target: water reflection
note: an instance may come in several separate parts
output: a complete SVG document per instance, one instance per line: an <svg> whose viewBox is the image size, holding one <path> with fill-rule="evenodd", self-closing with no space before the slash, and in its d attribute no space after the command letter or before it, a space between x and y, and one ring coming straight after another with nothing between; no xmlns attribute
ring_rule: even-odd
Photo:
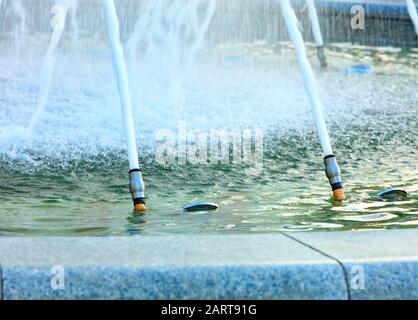
<svg viewBox="0 0 418 320"><path fill-rule="evenodd" d="M147 219L147 215L145 214L138 214L134 212L133 212L127 217L126 221L127 219L128 224L125 225L126 233L130 235L138 235L142 234L146 227Z"/></svg>

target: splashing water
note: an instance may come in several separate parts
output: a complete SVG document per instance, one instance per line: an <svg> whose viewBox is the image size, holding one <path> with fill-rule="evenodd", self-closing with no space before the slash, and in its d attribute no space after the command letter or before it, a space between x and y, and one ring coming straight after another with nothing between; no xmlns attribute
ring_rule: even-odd
<svg viewBox="0 0 418 320"><path fill-rule="evenodd" d="M29 138L31 138L33 130L40 117L44 111L51 85L56 58L55 53L61 39L62 35L65 25L60 26L59 24L65 24L65 22L70 5L70 0L64 0L60 6L61 12L56 13L61 16L57 19L62 20L56 22L52 36L51 42L46 53L41 69L40 81L39 90L39 95L37 105L34 113L29 124L27 129ZM59 1L56 3L61 3Z"/></svg>
<svg viewBox="0 0 418 320"><path fill-rule="evenodd" d="M131 70L130 79L134 87L139 89L134 92L134 96L137 101L151 97L151 101L145 101L153 104L157 103L163 109L173 110L178 114L184 113L185 95L184 87L192 80L192 71L206 35L209 25L212 20L216 7L216 0L204 0L196 1L192 4L186 1L175 1L157 0L151 2L147 2L141 11L132 33L128 38L127 47L127 56ZM166 53L161 56L161 52ZM140 59L137 58L140 53Z"/></svg>
<svg viewBox="0 0 418 320"><path fill-rule="evenodd" d="M329 69L321 73L315 57L315 45L308 44L306 51L317 78L325 116L341 166L349 200L343 206L333 203L320 159L321 150L308 109L301 76L292 46L279 40L288 39L277 1L199 0L115 1L121 24L121 39L126 52L139 152L144 158L144 175L148 190L149 213L146 218L132 215L126 176L127 162L122 116L111 63L111 53L106 33L103 9L99 0L70 2L65 28L54 52L55 62L48 98L35 126L30 143L22 138L37 107L42 86L39 81L45 56L51 44L51 10L56 1L34 1L2 0L0 6L0 171L0 235L109 235L134 234L263 232L416 227L418 207L418 132L417 117L418 54L415 49L355 46L347 44L331 44L327 50ZM186 121L188 140L194 141L196 129L209 134L212 128L229 131L260 128L264 133L263 171L254 175L245 174L246 165L226 164L163 164L156 162L155 152L162 144L155 133L171 130L177 138L179 120ZM221 209L216 212L185 213L179 208L198 199L220 203ZM373 196L377 191L391 187L405 188L410 196L406 201L380 201ZM346 74L343 69L358 63L372 65L374 72L369 74Z"/></svg>

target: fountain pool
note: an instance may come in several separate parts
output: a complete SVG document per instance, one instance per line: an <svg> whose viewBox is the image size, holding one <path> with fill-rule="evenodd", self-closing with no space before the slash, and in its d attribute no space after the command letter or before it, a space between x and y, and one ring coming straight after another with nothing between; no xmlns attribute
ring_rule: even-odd
<svg viewBox="0 0 418 320"><path fill-rule="evenodd" d="M417 98L418 52L415 48L375 47L345 43L329 43L326 49L329 68L321 70L316 60L316 45L308 43L307 50L318 82L332 141L340 163L348 200L342 204L332 201L328 183L323 172L322 155L292 46L286 39L286 29L280 20L272 27L247 19L233 32L226 26L255 10L248 2L239 12L235 3L201 1L178 14L183 2L156 1L135 11L135 1L118 2L127 57L140 161L144 172L148 210L145 216L134 215L127 186L127 160L119 101L112 73L111 54L98 4L71 2L64 32L56 53L54 70L47 101L30 135L26 128L33 118L39 96L41 65L51 37L48 28L51 2L45 1L38 7L21 1L4 1L0 5L0 199L0 236L82 236L247 233L270 233L286 231L345 230L412 228L418 227L418 119ZM209 145L204 143L197 157L191 150L199 142L210 140L211 129L251 137L253 154L247 162L235 163L233 150L224 162L213 163ZM200 199L220 204L220 210L208 212L184 212L181 206ZM404 188L409 194L408 199L381 201L375 197L376 192L389 187ZM351 73L350 66L360 63L371 65L373 72L365 74ZM186 152L186 159L174 158L160 152L167 145L178 154ZM264 18L270 17L272 1L264 1ZM248 31L249 27L266 29L262 37Z"/></svg>

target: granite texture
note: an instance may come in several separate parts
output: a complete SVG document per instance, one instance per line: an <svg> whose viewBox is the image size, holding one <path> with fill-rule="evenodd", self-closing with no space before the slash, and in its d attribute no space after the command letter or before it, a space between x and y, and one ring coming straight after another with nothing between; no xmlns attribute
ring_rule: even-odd
<svg viewBox="0 0 418 320"><path fill-rule="evenodd" d="M51 275L49 268L28 268L22 267L5 269L4 299L11 299L346 299L346 288L339 267L333 264L279 265L255 265L195 267L149 267L145 268L137 267L66 267L65 272L65 290L53 290L50 285Z"/></svg>
<svg viewBox="0 0 418 320"><path fill-rule="evenodd" d="M184 236L96 238L0 238L0 259L3 275L3 298L8 299L203 299L347 299L347 289L342 269L337 262L280 234L270 235ZM55 264L65 268L65 288L61 290L54 290L50 283L53 276L51 269Z"/></svg>
<svg viewBox="0 0 418 320"><path fill-rule="evenodd" d="M349 299L418 299L418 230L405 230L322 232L260 235L163 236L143 237L69 238L0 238L0 269L4 299ZM63 266L65 274L63 290L54 288L54 275L50 269L54 266Z"/></svg>
<svg viewBox="0 0 418 320"><path fill-rule="evenodd" d="M396 230L345 232L291 234L292 237L336 259L342 263L348 277L348 286L352 299L418 299L418 228L408 230ZM363 277L364 281L361 287L358 282L359 276Z"/></svg>

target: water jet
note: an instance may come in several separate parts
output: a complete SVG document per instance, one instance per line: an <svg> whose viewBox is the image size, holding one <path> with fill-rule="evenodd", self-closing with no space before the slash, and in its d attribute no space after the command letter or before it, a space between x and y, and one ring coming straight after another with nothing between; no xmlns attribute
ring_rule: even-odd
<svg viewBox="0 0 418 320"><path fill-rule="evenodd" d="M111 43L113 58L113 66L118 88L123 115L127 145L130 171L130 183L129 187L134 205L135 210L139 212L145 211L145 203L144 184L139 166L134 124L132 110L132 103L129 89L128 76L123 47L120 41L120 31L118 17L116 11L115 5L113 0L103 0L109 38Z"/></svg>
<svg viewBox="0 0 418 320"><path fill-rule="evenodd" d="M315 41L317 48L317 56L319 61L322 68L326 68L328 64L327 61L325 52L325 48L321 31L318 18L317 11L314 1L315 0L306 0L307 6L308 6L309 16L312 24L312 28Z"/></svg>
<svg viewBox="0 0 418 320"><path fill-rule="evenodd" d="M417 12L416 7L413 0L406 0L408 12L413 23L414 27L417 36L418 38L418 16Z"/></svg>
<svg viewBox="0 0 418 320"><path fill-rule="evenodd" d="M56 20L57 25L53 26L53 34L47 51L42 64L40 78L38 99L36 108L34 113L27 128L27 135L30 139L36 125L45 109L51 85L56 59L56 51L62 37L63 32L65 28L65 22L70 5L70 0L62 0L62 2L56 2L58 3L62 3L60 12L57 15Z"/></svg>
<svg viewBox="0 0 418 320"><path fill-rule="evenodd" d="M307 58L306 51L302 36L297 26L297 19L295 13L288 0L280 0L282 11L290 38L294 45L296 52L300 68L303 74L306 93L310 102L321 145L323 150L326 174L330 183L335 200L342 201L346 199L340 175L339 167L331 145L327 127L326 126L322 111L322 104L318 92L318 90L311 66Z"/></svg>

